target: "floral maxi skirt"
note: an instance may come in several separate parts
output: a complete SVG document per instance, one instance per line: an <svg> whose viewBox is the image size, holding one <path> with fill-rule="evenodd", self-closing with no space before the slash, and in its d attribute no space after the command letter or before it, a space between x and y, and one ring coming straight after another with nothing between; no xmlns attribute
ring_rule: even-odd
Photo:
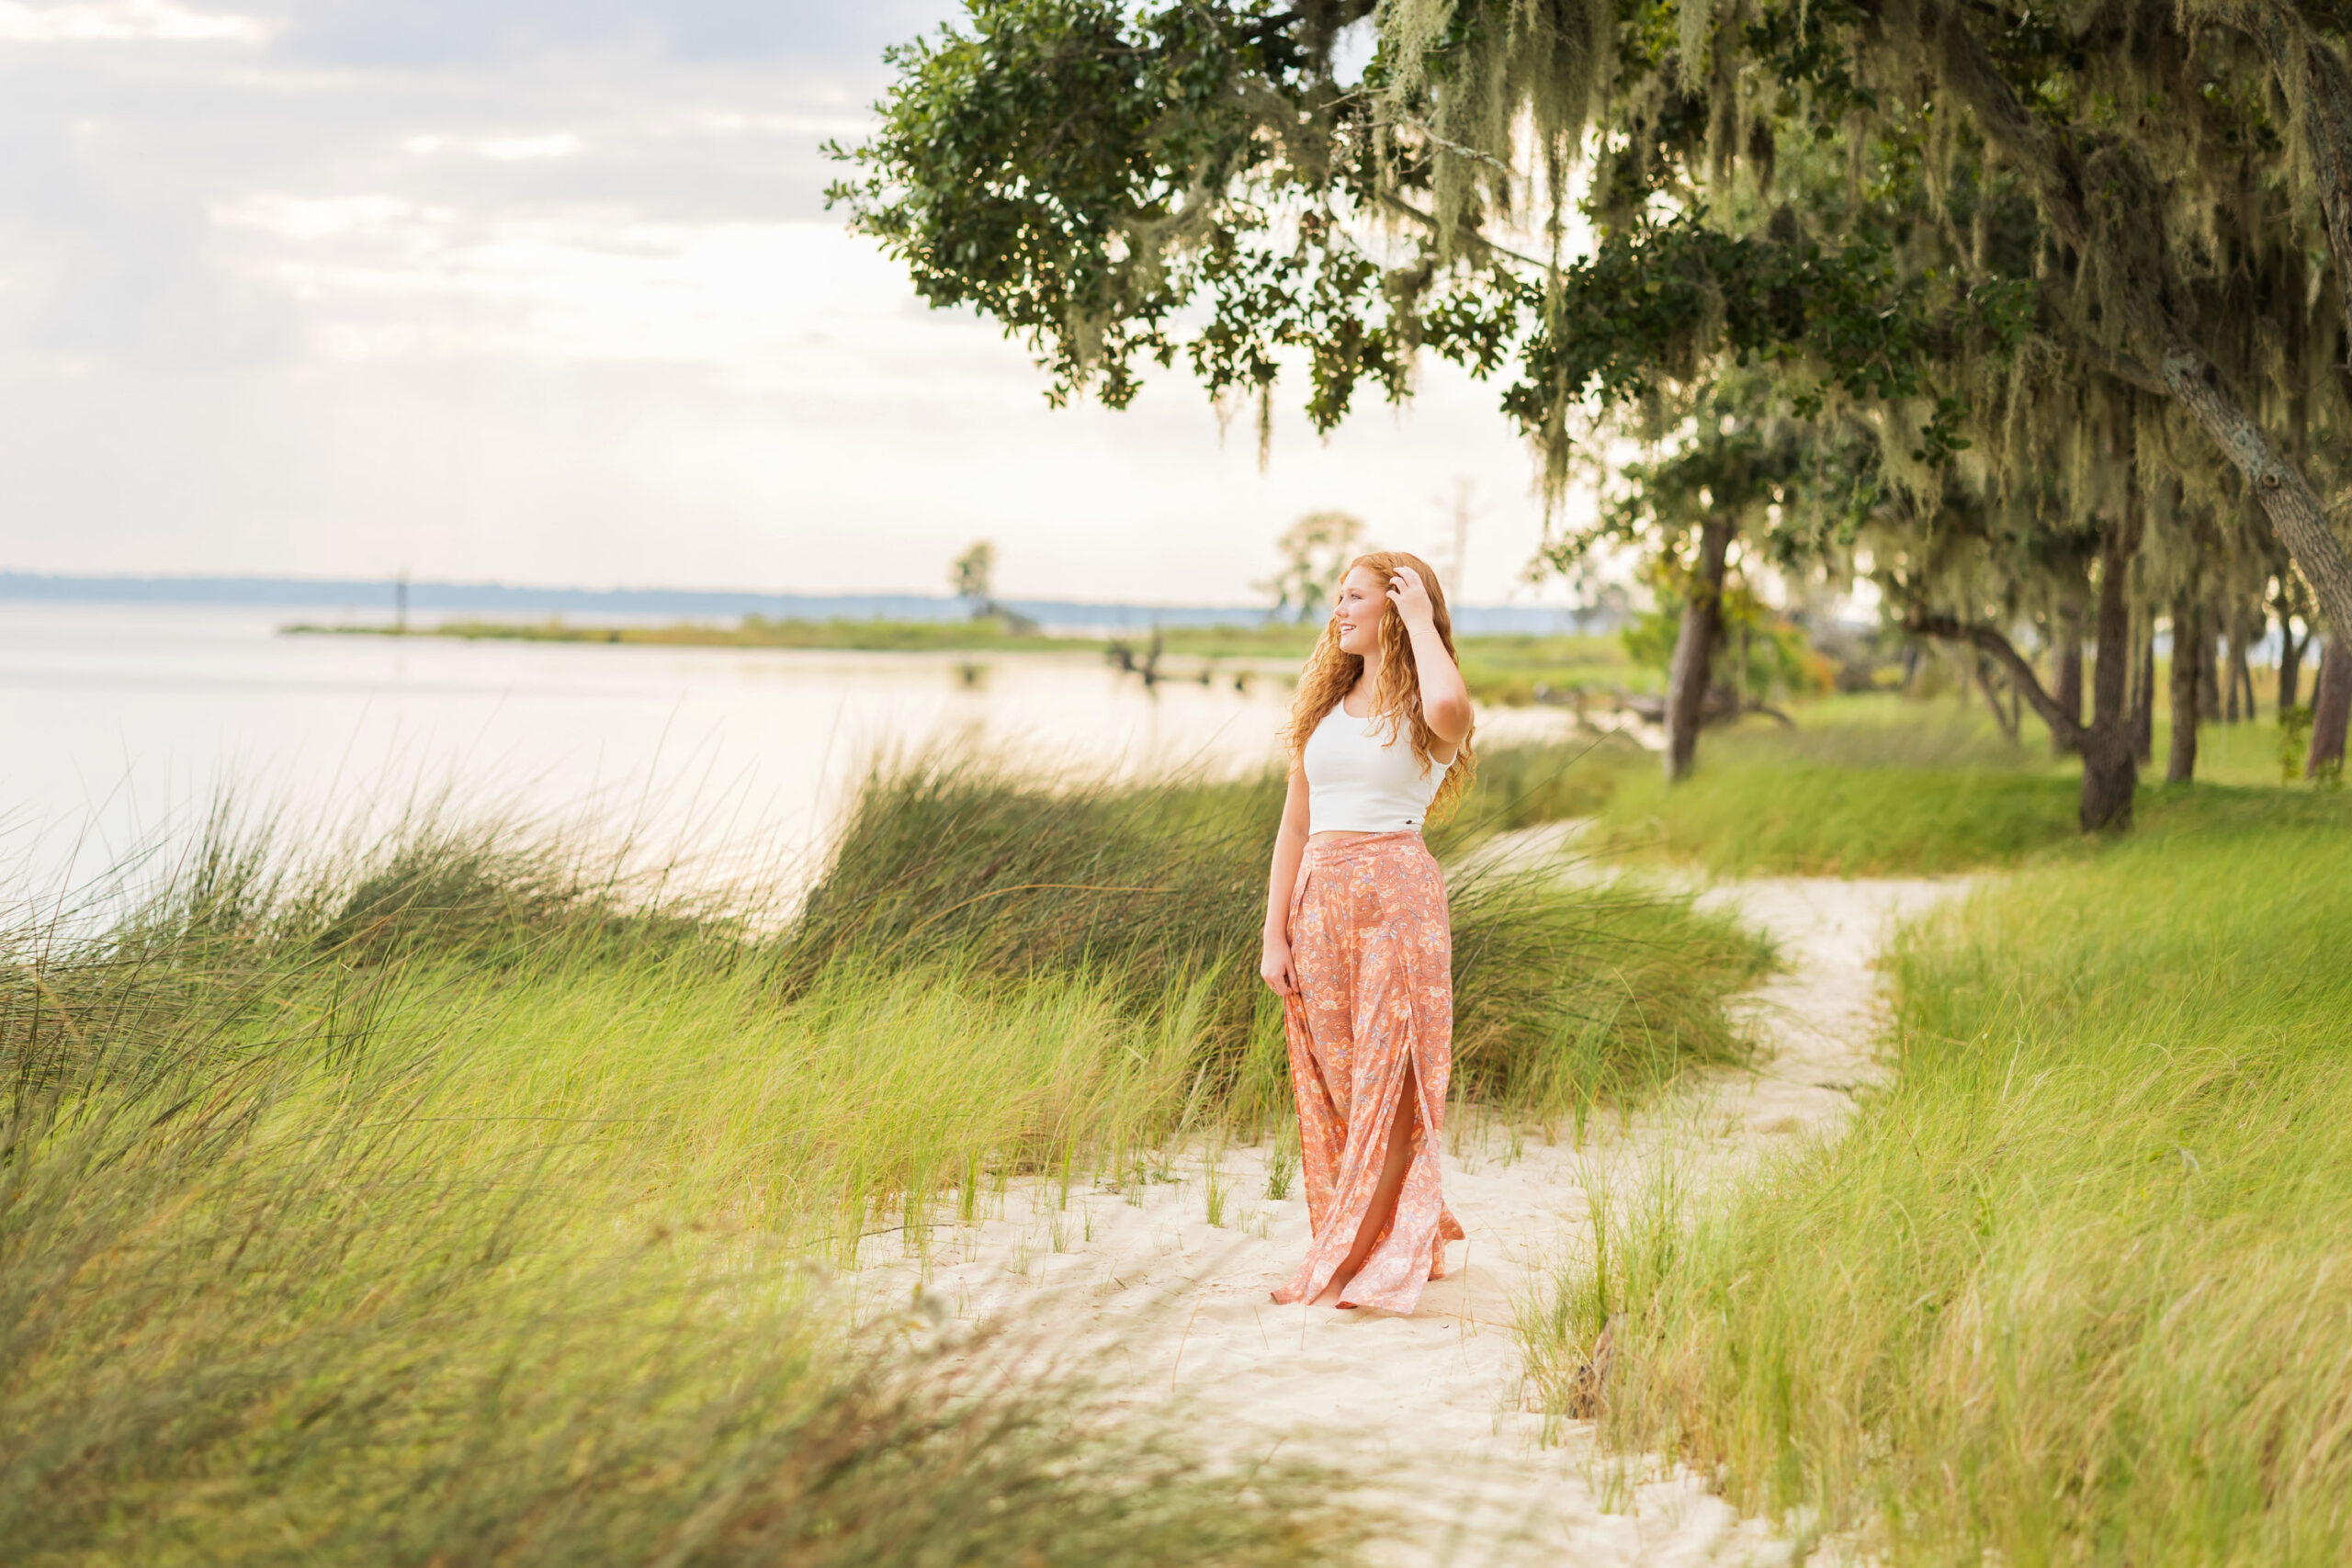
<svg viewBox="0 0 2352 1568"><path fill-rule="evenodd" d="M1285 998L1285 1033L1300 1124L1302 1163L1313 1238L1307 1257L1274 1299L1284 1303L1314 1300L1351 1252L1378 1184L1408 1064L1416 1092L1412 1155L1392 1217L1341 1298L1345 1303L1409 1313L1427 1280L1444 1277L1444 1245L1465 1235L1442 1201L1438 1140L1451 1066L1452 991L1450 924L1442 872L1417 833L1398 832L1307 847L1291 904L1288 932L1300 995Z"/></svg>

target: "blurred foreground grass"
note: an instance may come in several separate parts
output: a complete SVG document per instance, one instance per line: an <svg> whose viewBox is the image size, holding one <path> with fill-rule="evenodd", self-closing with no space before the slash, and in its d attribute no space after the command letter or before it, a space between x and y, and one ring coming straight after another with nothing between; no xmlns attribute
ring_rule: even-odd
<svg viewBox="0 0 2352 1568"><path fill-rule="evenodd" d="M1602 1218L1596 1250L1566 1275L1549 1313L1524 1326L1553 1408L1592 1407L1587 1359L1612 1323L1597 1413L1612 1440L1714 1471L1735 1501L1860 1528L1891 1563L2337 1564L2352 1559L2352 1274L2344 1266L2352 1224L2352 817L2340 797L2213 791L2175 802L2126 841L1993 883L1900 944L1894 957L1898 1080L1838 1143L1807 1148L1753 1187L1688 1215L1671 1188L1620 1195Z"/></svg>
<svg viewBox="0 0 2352 1568"><path fill-rule="evenodd" d="M597 840L425 814L351 852L222 818L185 866L95 926L24 916L0 942L0 1536L11 1563L269 1562L1288 1564L1348 1561L1378 1519L1305 1461L1208 1462L1143 1417L1105 1418L1079 1380L1012 1376L1015 1348L854 1329L812 1287L811 1256L854 1260L861 1236L968 1219L1020 1175L1124 1185L1193 1133L1261 1134L1283 1115L1278 1028L1253 972L1274 798L1268 784L1051 785L948 764L922 764L873 777L804 902L690 899L657 869L630 874ZM1566 1119L1740 1051L1720 1003L1767 960L1757 942L1676 899L1489 874L1457 888L1463 1093L1524 1114ZM1489 781L1542 784L1553 761L1498 753ZM1497 824L1473 818L1453 830L1467 846Z"/></svg>

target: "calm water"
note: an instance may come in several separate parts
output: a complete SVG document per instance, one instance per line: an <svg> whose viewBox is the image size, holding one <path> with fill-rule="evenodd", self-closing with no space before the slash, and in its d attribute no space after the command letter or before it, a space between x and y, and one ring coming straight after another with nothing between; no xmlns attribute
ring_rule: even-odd
<svg viewBox="0 0 2352 1568"><path fill-rule="evenodd" d="M1012 752L1043 765L1137 773L1191 765L1234 773L1272 760L1288 697L1283 683L1142 686L1090 654L960 656L454 642L277 635L284 610L0 603L0 865L14 882L49 888L91 876L141 844L184 841L191 820L219 785L290 807L300 818L341 823L449 784L466 799L646 824L653 839L721 838L739 850L786 860L820 840L848 784L879 750L928 744ZM1497 716L1503 730L1549 725L1554 716Z"/></svg>

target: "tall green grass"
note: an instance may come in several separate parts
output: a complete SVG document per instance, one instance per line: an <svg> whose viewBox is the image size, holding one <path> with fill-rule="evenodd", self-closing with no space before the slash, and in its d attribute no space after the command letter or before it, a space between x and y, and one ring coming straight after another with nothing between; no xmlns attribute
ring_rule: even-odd
<svg viewBox="0 0 2352 1568"><path fill-rule="evenodd" d="M1199 1085L1244 1132L1286 1112L1288 1087L1276 1000L1256 978L1268 862L1281 804L1281 781L1049 787L966 762L935 761L872 778L844 826L832 858L780 947L779 976L793 995L844 959L901 968L952 963L964 976L1005 984L1087 976L1138 1016L1162 1016L1170 986L1183 986L1202 1047ZM1741 1050L1720 1005L1767 962L1767 951L1727 922L1697 914L1684 899L1611 886L1564 888L1549 876L1476 872L1453 879L1456 1054L1460 1093L1497 1108L1555 1118L1650 1091L1694 1063L1734 1060ZM1529 812L1528 799L1573 770L1576 753L1562 747L1495 766L1460 820L1432 832L1432 848L1450 856Z"/></svg>
<svg viewBox="0 0 2352 1568"><path fill-rule="evenodd" d="M1013 1375L1025 1345L957 1338L932 1318L852 1326L816 1281L884 1232L920 1251L932 1226L983 1213L1014 1176L1125 1183L1193 1133L1260 1131L1280 1112L1280 1033L1252 970L1272 811L1264 784L1056 787L935 767L876 777L806 898L690 897L665 867L635 871L601 839L420 811L375 843L312 840L228 816L162 886L115 894L105 916L0 931L0 1531L11 1563L457 1562L1297 1564L1346 1562L1378 1520L1307 1462L1206 1461L1144 1419L1102 1417L1083 1377ZM1678 902L1497 879L1464 891L1460 929L1464 996L1464 1081L1509 1107L1570 1111L1739 1050L1718 1005L1763 959L1753 942ZM1152 894L1037 890L1038 881L1154 886Z"/></svg>
<svg viewBox="0 0 2352 1568"><path fill-rule="evenodd" d="M2352 1558L2352 832L2343 803L2310 797L2282 822L2275 792L2266 811L2226 793L2211 810L2196 799L2093 859L2017 874L1901 942L1893 957L1900 1079L1837 1144L1812 1148L1688 1224L1673 1202L1631 1203L1527 1334L1555 1408L1596 1411L1609 1438L1712 1469L1743 1506L1817 1508L1827 1524L1858 1528L1894 1562L2335 1564Z"/></svg>
<svg viewBox="0 0 2352 1568"><path fill-rule="evenodd" d="M709 1027L752 993L698 1004L689 991L716 970L672 931L616 958L611 931L634 919L571 889L496 943L460 905L435 943L413 923L404 951L351 917L413 844L334 887L302 882L253 852L203 857L192 879L94 938L18 930L0 939L0 1050L8 1094L0 1131L0 1538L9 1562L1062 1563L1342 1562L1364 1530L1309 1465L1212 1466L1143 1422L1103 1423L1076 1382L1014 1374L1013 1346L846 1335L796 1263L789 1187L831 1167L779 1134L824 1139L822 1120L772 1115L747 1096L703 1105L670 1026ZM825 1004L793 1026L841 1056L885 1043L854 1032L955 1004L886 989ZM794 1092L842 1116L845 1073L803 1060ZM763 1205L728 1197L762 1178L788 1190Z"/></svg>

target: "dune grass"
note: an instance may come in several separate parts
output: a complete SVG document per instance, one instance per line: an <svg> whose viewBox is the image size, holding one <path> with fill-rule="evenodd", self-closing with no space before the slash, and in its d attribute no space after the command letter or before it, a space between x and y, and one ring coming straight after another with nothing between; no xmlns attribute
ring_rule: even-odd
<svg viewBox="0 0 2352 1568"><path fill-rule="evenodd" d="M1288 1085L1276 1000L1256 979L1267 863L1281 801L1280 780L1045 788L968 762L931 761L873 778L843 829L832 859L782 946L780 976L793 992L847 957L901 968L953 962L963 975L1005 982L1091 975L1142 1016L1163 1016L1170 986L1183 985L1195 1014L1202 1089L1245 1134L1287 1111ZM1457 1086L1467 1100L1542 1117L1581 1116L1599 1102L1639 1099L1694 1063L1735 1060L1742 1045L1725 1024L1721 1003L1770 961L1758 940L1675 897L1612 885L1566 890L1544 876L1475 874L1453 880ZM1568 772L1575 753L1563 747L1494 766L1458 820L1431 830L1432 848L1447 857L1496 832Z"/></svg>
<svg viewBox="0 0 2352 1568"><path fill-rule="evenodd" d="M1622 1201L1598 1248L1566 1275L1548 1312L1522 1325L1555 1409L1586 1405L1594 1392L1586 1359L1613 1320L1598 1416L1616 1444L1673 1453L1718 1477L1742 1506L1810 1509L1829 1525L1857 1528L1894 1563L2336 1564L2352 1558L2351 1168L2343 1157L2352 1122L2352 818L2340 798L2303 796L2290 809L2216 791L2087 859L2017 873L1900 942L1893 960L1900 1078L1838 1143L1804 1151L1754 1187L1687 1215L1670 1193Z"/></svg>
<svg viewBox="0 0 2352 1568"><path fill-rule="evenodd" d="M20 921L0 947L0 1539L22 1563L281 1562L1296 1564L1349 1562L1379 1517L1303 1459L1200 1454L1142 1416L1105 1417L1079 1365L1041 1382L1020 1346L919 1315L854 1322L819 1280L881 1233L921 1252L933 1227L988 1213L1012 1179L1141 1183L1185 1137L1261 1133L1281 1112L1280 1032L1251 971L1271 810L1263 784L1055 786L937 766L874 779L820 884L802 901L684 897L661 866L629 873L599 839L423 814L356 851L222 818L178 874L94 921ZM1498 992L1463 1033L1465 1092L1567 1115L1739 1050L1719 1002L1764 960L1754 942L1677 902L1599 892L1562 903L1503 878L1464 893L1464 984ZM1165 892L1038 896L1032 883L1092 880Z"/></svg>
<svg viewBox="0 0 2352 1568"><path fill-rule="evenodd" d="M778 1079L840 1122L849 1094L894 1089L867 1030L958 1024L953 994L884 987L824 999L764 1039L717 1038L756 993L692 995L713 970L673 932L618 960L609 929L542 921L532 942L360 950L331 936L343 902L245 878L150 907L115 931L78 942L12 931L0 972L0 1049L10 1093L0 1130L0 1537L11 1563L412 1562L915 1564L955 1562L1297 1564L1347 1561L1363 1530L1313 1467L1279 1459L1253 1473L1210 1466L1145 1422L1103 1423L1076 1381L1013 1376L1010 1345L903 1345L883 1329L853 1336L814 1301L784 1218L854 1156L821 1150L834 1125L757 1100ZM880 1108L844 1140L854 1148L915 1147L948 1084ZM1000 1040L1086 1022L1078 996L981 1019ZM770 1061L713 1085L692 1058L822 1044L821 1060ZM994 1064L1008 1054L986 1034L963 1040Z"/></svg>

